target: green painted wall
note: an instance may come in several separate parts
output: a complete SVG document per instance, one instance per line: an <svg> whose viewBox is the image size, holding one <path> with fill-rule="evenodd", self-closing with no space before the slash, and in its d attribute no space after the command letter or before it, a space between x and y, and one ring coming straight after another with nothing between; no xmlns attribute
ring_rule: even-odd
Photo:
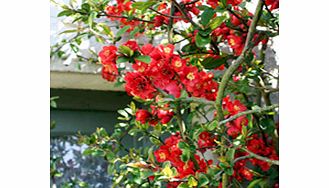
<svg viewBox="0 0 329 188"><path fill-rule="evenodd" d="M130 101L132 99L123 92L98 91L84 90L55 89L54 89L51 89L51 96L59 96L59 100L56 100L57 104L57 108L50 111L52 121L53 119L56 123L56 128L51 130L51 136L70 135L75 134L79 131L84 134L89 134L95 131L96 127L103 127L107 130L111 132L113 125L118 122L117 117L118 115L116 111L121 108L124 108Z"/></svg>

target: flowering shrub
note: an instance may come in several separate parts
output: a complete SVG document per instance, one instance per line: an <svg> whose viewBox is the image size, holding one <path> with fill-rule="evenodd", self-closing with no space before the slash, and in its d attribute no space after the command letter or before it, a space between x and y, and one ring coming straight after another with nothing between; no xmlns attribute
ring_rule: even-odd
<svg viewBox="0 0 329 188"><path fill-rule="evenodd" d="M270 79L278 79L265 70L265 51L272 38L278 35L278 0L259 0L253 13L246 8L251 2L247 0L209 0L127 1L123 0L109 1L99 0L97 1L87 1L78 7L62 5L64 9L58 16L70 16L88 26L88 32L105 45L98 53L98 60L102 67L102 77L109 82L124 83L126 92L139 104L132 102L124 109L119 110L121 123L115 125L115 131L110 134L101 128L89 136L80 135L80 142L89 145L85 155L102 156L109 162L108 173L115 178L114 186L133 187L229 187L278 187L278 124L275 120L277 104L272 104L269 95L277 90L269 87ZM138 142L144 140L144 146L127 148L121 141L128 136L137 138ZM97 20L103 16L120 27L115 35L104 21ZM160 35L165 38L160 45L152 45L153 38ZM150 43L138 43L140 37L150 38ZM116 44L120 41L121 45Z"/></svg>

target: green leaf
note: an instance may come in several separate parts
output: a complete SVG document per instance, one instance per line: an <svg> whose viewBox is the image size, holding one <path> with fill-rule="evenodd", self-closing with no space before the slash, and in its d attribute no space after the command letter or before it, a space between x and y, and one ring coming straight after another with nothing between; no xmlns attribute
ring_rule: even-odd
<svg viewBox="0 0 329 188"><path fill-rule="evenodd" d="M86 148L83 152L82 154L85 155L91 155L89 154L93 153L93 149L89 148Z"/></svg>
<svg viewBox="0 0 329 188"><path fill-rule="evenodd" d="M190 43L182 47L181 51L186 53L190 53L196 51L197 49L195 45L194 44L190 44Z"/></svg>
<svg viewBox="0 0 329 188"><path fill-rule="evenodd" d="M87 186L89 185L85 182L81 181L78 183L81 188L89 187Z"/></svg>
<svg viewBox="0 0 329 188"><path fill-rule="evenodd" d="M129 35L130 38L134 38L136 33L140 32L139 31L139 28L137 27L135 27L134 30L131 31Z"/></svg>
<svg viewBox="0 0 329 188"><path fill-rule="evenodd" d="M117 31L116 36L117 37L119 37L125 33L125 32L131 27L127 25L121 28L121 29Z"/></svg>
<svg viewBox="0 0 329 188"><path fill-rule="evenodd" d="M141 177L137 175L132 177L134 178L133 179L134 183L138 184L138 185L142 183L142 177Z"/></svg>
<svg viewBox="0 0 329 188"><path fill-rule="evenodd" d="M201 15L201 19L200 23L204 26L206 26L214 15L215 13L215 12L212 8L209 8L205 9L203 13Z"/></svg>
<svg viewBox="0 0 329 188"><path fill-rule="evenodd" d="M232 163L234 159L235 152L235 148L232 148L228 149L228 150L226 154L226 157L227 161L231 162Z"/></svg>
<svg viewBox="0 0 329 188"><path fill-rule="evenodd" d="M200 187L207 185L209 182L209 180L205 174L201 173L198 175L199 188Z"/></svg>
<svg viewBox="0 0 329 188"><path fill-rule="evenodd" d="M233 168L231 166L230 168L226 168L225 171L226 174L230 176L232 176L234 172Z"/></svg>
<svg viewBox="0 0 329 188"><path fill-rule="evenodd" d="M77 53L79 50L79 48L75 45L71 43L70 46L73 51L73 52Z"/></svg>
<svg viewBox="0 0 329 188"><path fill-rule="evenodd" d="M134 53L135 52L128 47L123 45L119 47L118 51L128 57L131 57Z"/></svg>
<svg viewBox="0 0 329 188"><path fill-rule="evenodd" d="M125 118L129 117L128 113L124 110L118 110L117 112L124 117L127 117Z"/></svg>
<svg viewBox="0 0 329 188"><path fill-rule="evenodd" d="M189 161L191 154L190 150L188 149L184 149L181 156L181 160L186 163L188 161Z"/></svg>
<svg viewBox="0 0 329 188"><path fill-rule="evenodd" d="M151 142L152 143L158 146L162 145L161 141L158 140L158 139L151 137L149 138Z"/></svg>
<svg viewBox="0 0 329 188"><path fill-rule="evenodd" d="M116 59L116 63L128 62L129 60L129 58L123 56L119 56L117 60Z"/></svg>
<svg viewBox="0 0 329 188"><path fill-rule="evenodd" d="M151 61L151 60L150 56L141 55L137 57L134 59L145 63L150 63Z"/></svg>
<svg viewBox="0 0 329 188"><path fill-rule="evenodd" d="M147 160L151 162L153 165L155 163L155 159L153 150L153 146L149 148L148 151L148 159Z"/></svg>
<svg viewBox="0 0 329 188"><path fill-rule="evenodd" d="M217 27L221 25L225 20L226 22L227 17L223 15L224 16L219 16L215 18L210 21L209 26L211 29L212 30L216 29Z"/></svg>
<svg viewBox="0 0 329 188"><path fill-rule="evenodd" d="M211 40L209 36L207 37L203 37L198 33L197 32L196 39L196 46L200 48L201 48L210 43Z"/></svg>
<svg viewBox="0 0 329 188"><path fill-rule="evenodd" d="M116 156L113 152L109 151L106 155L106 159L109 161L114 159Z"/></svg>
<svg viewBox="0 0 329 188"><path fill-rule="evenodd" d="M205 29L201 29L197 32L201 35L200 36L204 37L208 37L209 35L209 34L213 31L209 28Z"/></svg>
<svg viewBox="0 0 329 188"><path fill-rule="evenodd" d="M223 4L225 7L227 4L227 0L220 0Z"/></svg>
<svg viewBox="0 0 329 188"><path fill-rule="evenodd" d="M115 179L115 184L118 184L123 180L124 176L122 175L119 176L119 177ZM113 187L115 187L114 185Z"/></svg>
<svg viewBox="0 0 329 188"><path fill-rule="evenodd" d="M68 16L69 16L74 13L72 10L65 10L61 12L57 15L57 17Z"/></svg>
<svg viewBox="0 0 329 188"><path fill-rule="evenodd" d="M74 29L70 30L66 30L58 34L59 35L67 33L70 33L77 32L77 29Z"/></svg>
<svg viewBox="0 0 329 188"><path fill-rule="evenodd" d="M188 149L189 147L190 146L186 143L181 141L178 143L178 147L181 149Z"/></svg>
<svg viewBox="0 0 329 188"><path fill-rule="evenodd" d="M255 179L257 180L253 180L247 187L248 188L253 188L258 184L264 180L262 179Z"/></svg>
<svg viewBox="0 0 329 188"><path fill-rule="evenodd" d="M91 155L94 156L104 156L105 153L103 153L105 152L99 149L97 149L93 151Z"/></svg>
<svg viewBox="0 0 329 188"><path fill-rule="evenodd" d="M198 183L194 177L193 176L189 176L188 181L188 186L190 187L194 187L198 185Z"/></svg>
<svg viewBox="0 0 329 188"><path fill-rule="evenodd" d="M89 27L93 27L94 19L96 18L97 14L97 12L93 11L92 11L89 16L88 19L88 21Z"/></svg>
<svg viewBox="0 0 329 188"><path fill-rule="evenodd" d="M207 9L212 8L210 7L205 5L201 5L196 7L198 8L198 9L202 11L206 10Z"/></svg>
<svg viewBox="0 0 329 188"><path fill-rule="evenodd" d="M218 128L218 122L219 121L215 120L211 122L207 125L207 128L209 131L213 131L217 126Z"/></svg>
<svg viewBox="0 0 329 188"><path fill-rule="evenodd" d="M144 2L134 2L132 5L132 7L140 10L143 12L147 9L157 3L155 2L157 1L148 1Z"/></svg>
<svg viewBox="0 0 329 188"><path fill-rule="evenodd" d="M230 56L226 56L226 57L215 58L209 57L205 58L201 63L204 68L209 69L213 69L218 67L226 63Z"/></svg>
<svg viewBox="0 0 329 188"><path fill-rule="evenodd" d="M57 103L53 100L50 101L50 106L53 108L57 108Z"/></svg>
<svg viewBox="0 0 329 188"><path fill-rule="evenodd" d="M90 5L87 3L85 3L81 5L81 8L85 10L87 12L91 11L90 10Z"/></svg>
<svg viewBox="0 0 329 188"><path fill-rule="evenodd" d="M183 182L179 184L177 188L189 188L190 186L186 183Z"/></svg>

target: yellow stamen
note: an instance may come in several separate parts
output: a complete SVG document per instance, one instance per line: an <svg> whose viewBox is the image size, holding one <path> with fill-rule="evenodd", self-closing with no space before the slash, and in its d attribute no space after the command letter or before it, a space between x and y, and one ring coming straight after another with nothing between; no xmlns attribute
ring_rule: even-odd
<svg viewBox="0 0 329 188"><path fill-rule="evenodd" d="M191 81L195 79L195 77L193 73L192 72L188 73L187 77L186 75L187 79L191 80Z"/></svg>

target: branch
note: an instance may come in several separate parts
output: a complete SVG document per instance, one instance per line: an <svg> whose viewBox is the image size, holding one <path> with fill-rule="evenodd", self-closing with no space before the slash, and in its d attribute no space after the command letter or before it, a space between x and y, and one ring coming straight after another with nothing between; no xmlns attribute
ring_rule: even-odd
<svg viewBox="0 0 329 188"><path fill-rule="evenodd" d="M187 14L180 5L180 4L175 1L177 0L172 0L173 3L177 8L189 22L194 26L198 28L200 28L200 26L193 21Z"/></svg>
<svg viewBox="0 0 329 188"><path fill-rule="evenodd" d="M237 158L233 161L233 165L234 164L239 161L242 160L250 158L252 158L252 156L250 155L245 155L247 156L242 156Z"/></svg>
<svg viewBox="0 0 329 188"><path fill-rule="evenodd" d="M167 17L177 19L181 19L183 18L179 16L175 16L162 13L158 11L151 7L149 7L149 9L165 17Z"/></svg>
<svg viewBox="0 0 329 188"><path fill-rule="evenodd" d="M187 97L178 99L179 101L186 102L193 102L201 104L209 105L213 105L214 107L215 103L214 101L207 100L202 98L190 97Z"/></svg>
<svg viewBox="0 0 329 188"><path fill-rule="evenodd" d="M269 111L278 107L280 106L277 104L270 106L265 106L267 107L252 110L244 111L233 116L232 116L229 118L219 122L219 126L231 121L235 120L236 119L241 116L249 114L257 113L261 113L267 111Z"/></svg>
<svg viewBox="0 0 329 188"><path fill-rule="evenodd" d="M251 50L253 45L251 45L251 41L255 33L257 24L262 12L263 4L263 0L259 0L257 5L253 19L251 24L248 30L248 32L245 45L241 54L237 59L236 61L232 62L232 64L223 75L221 82L219 85L219 87L216 100L216 107L217 111L218 119L219 122L223 120L224 118L222 106L222 102L224 95L224 91L230 78L232 77L232 75L235 71L241 64L244 60L245 59L245 55L249 53ZM222 188L227 188L228 181L228 177L226 173L223 173L222 178ZM223 156L224 152L224 148L221 148L221 156ZM223 142L223 135L221 139Z"/></svg>
<svg viewBox="0 0 329 188"><path fill-rule="evenodd" d="M245 148L240 148L244 151L247 152L250 156L251 157L267 162L271 164L278 165L279 165L279 161L277 160L272 160L266 157L261 156L252 152Z"/></svg>
<svg viewBox="0 0 329 188"><path fill-rule="evenodd" d="M201 0L194 0L190 2L184 4L184 6L196 3L197 2Z"/></svg>
<svg viewBox="0 0 329 188"><path fill-rule="evenodd" d="M141 18L134 17L130 18L126 16L122 16L110 15L103 11L102 13L104 14L99 14L99 16L105 16L109 17L118 18L130 19L149 23L154 23L154 21L139 19ZM78 12L77 10L77 12L81 14L81 12Z"/></svg>
<svg viewBox="0 0 329 188"><path fill-rule="evenodd" d="M232 64L223 75L221 82L219 86L216 102L216 104L218 119L220 121L224 119L223 111L222 106L222 102L224 95L224 91L230 78L231 78L236 69L241 65L245 58L245 55L248 54L253 46L251 43L253 37L256 30L256 28L257 24L262 12L263 5L263 1L259 0L257 5L253 19L250 27L249 28L247 37L245 45L241 55L238 57L236 61L232 62Z"/></svg>
<svg viewBox="0 0 329 188"><path fill-rule="evenodd" d="M151 7L147 8L163 16L171 18L181 19L183 18L179 16L175 16L162 13ZM137 2L134 0L132 0L132 2Z"/></svg>
<svg viewBox="0 0 329 188"><path fill-rule="evenodd" d="M181 114L180 110L181 111L180 105L178 102L177 106L176 111L175 115L176 113L176 117L180 132L181 136L182 136L183 140L186 140L186 137L184 133L186 129L184 122L182 118Z"/></svg>
<svg viewBox="0 0 329 188"><path fill-rule="evenodd" d="M173 44L173 21L174 21L172 17L169 18L168 31L168 42L171 44ZM170 15L171 16L173 16L175 11L175 7L173 2L171 2Z"/></svg>
<svg viewBox="0 0 329 188"><path fill-rule="evenodd" d="M245 148L242 148L240 149L248 153L250 155L241 157L235 159L234 162L238 162L236 161L241 160L247 158L251 158L251 157L267 162L271 164L278 165L279 165L279 161L277 160L272 160L266 157L261 156L252 152ZM232 141L224 136L222 138L226 139L228 142L232 144Z"/></svg>

